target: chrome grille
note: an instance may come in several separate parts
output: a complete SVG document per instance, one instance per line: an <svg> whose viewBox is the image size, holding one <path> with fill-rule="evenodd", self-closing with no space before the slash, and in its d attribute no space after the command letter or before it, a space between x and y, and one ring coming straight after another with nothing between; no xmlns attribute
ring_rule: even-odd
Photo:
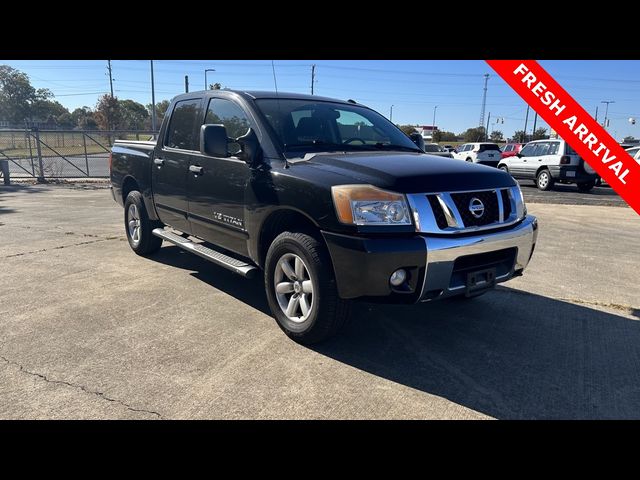
<svg viewBox="0 0 640 480"><path fill-rule="evenodd" d="M514 224L524 218L526 212L521 194L517 186L506 188L476 191L452 192L432 192L421 194L411 194L407 195L418 231L423 233L450 234L470 232L493 229ZM474 199L480 200L484 209L481 215L474 215L470 204ZM478 206L478 202L474 201L474 205ZM476 207L474 212L479 213Z"/></svg>

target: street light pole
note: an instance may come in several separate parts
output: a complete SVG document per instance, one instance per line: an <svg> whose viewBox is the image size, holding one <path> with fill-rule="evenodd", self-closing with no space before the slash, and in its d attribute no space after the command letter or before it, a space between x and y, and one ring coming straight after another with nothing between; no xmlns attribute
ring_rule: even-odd
<svg viewBox="0 0 640 480"><path fill-rule="evenodd" d="M217 70L213 69L205 69L204 71L205 89L206 90L208 90L207 73L208 72L214 72Z"/></svg>
<svg viewBox="0 0 640 480"><path fill-rule="evenodd" d="M392 121L393 109L394 105L391 105L390 108L390 121Z"/></svg>
<svg viewBox="0 0 640 480"><path fill-rule="evenodd" d="M438 107L437 105L435 106L434 107L433 119L432 126L432 142L434 142L434 136L436 128L436 122L435 124L436 118L436 111Z"/></svg>
<svg viewBox="0 0 640 480"><path fill-rule="evenodd" d="M602 101L600 102L606 104L605 114L603 126L605 129L609 126L607 124L608 114L608 108L610 103L615 103L615 101Z"/></svg>

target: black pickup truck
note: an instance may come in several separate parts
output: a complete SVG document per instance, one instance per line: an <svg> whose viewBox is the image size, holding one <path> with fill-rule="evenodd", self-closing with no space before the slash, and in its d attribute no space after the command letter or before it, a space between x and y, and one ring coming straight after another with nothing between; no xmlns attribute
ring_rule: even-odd
<svg viewBox="0 0 640 480"><path fill-rule="evenodd" d="M117 141L113 147L110 166L113 198L124 207L125 230L131 248L141 256L155 253L164 240L248 278L262 271L269 305L281 329L296 341L312 344L332 336L347 319L353 298L390 303L415 303L455 296L474 297L523 272L531 258L537 237L537 220L528 215L519 186L508 173L489 167L425 154L413 141L383 116L359 103L298 94L217 90L179 95L172 101L155 142Z"/></svg>

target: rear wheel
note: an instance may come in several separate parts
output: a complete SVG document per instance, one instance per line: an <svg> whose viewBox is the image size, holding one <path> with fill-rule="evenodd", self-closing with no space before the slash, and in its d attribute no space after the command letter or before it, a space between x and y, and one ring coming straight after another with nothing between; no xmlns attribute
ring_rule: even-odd
<svg viewBox="0 0 640 480"><path fill-rule="evenodd" d="M330 257L324 244L308 234L285 232L276 237L270 247L266 259L265 284L269 306L280 328L291 338L299 343L310 344L321 342L336 334L348 319L350 303L339 298Z"/></svg>
<svg viewBox="0 0 640 480"><path fill-rule="evenodd" d="M543 168L538 174L536 178L536 184L538 188L543 191L549 191L553 186L554 181L549 171Z"/></svg>
<svg viewBox="0 0 640 480"><path fill-rule="evenodd" d="M474 163L473 162L473 161L469 156L466 160L466 162Z"/></svg>
<svg viewBox="0 0 640 480"><path fill-rule="evenodd" d="M503 171L508 173L509 171L507 166L503 164L501 166L500 164L498 168Z"/></svg>
<svg viewBox="0 0 640 480"><path fill-rule="evenodd" d="M153 235L152 230L163 225L159 222L150 220L147 213L141 193L137 191L132 191L127 196L125 203L125 228L129 245L136 254L144 256L154 253L161 247L162 239Z"/></svg>
<svg viewBox="0 0 640 480"><path fill-rule="evenodd" d="M577 187L580 192L584 192L585 193L590 191L594 188L595 184L595 181L591 181L589 182L585 182L577 183Z"/></svg>

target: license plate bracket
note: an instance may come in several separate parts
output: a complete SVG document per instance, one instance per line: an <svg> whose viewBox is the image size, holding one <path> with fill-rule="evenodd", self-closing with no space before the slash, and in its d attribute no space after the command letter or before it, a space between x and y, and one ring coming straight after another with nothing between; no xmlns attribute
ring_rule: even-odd
<svg viewBox="0 0 640 480"><path fill-rule="evenodd" d="M468 273L466 280L466 287L465 296L472 297L480 294L495 287L496 283L496 268L490 268L488 269L480 270Z"/></svg>

